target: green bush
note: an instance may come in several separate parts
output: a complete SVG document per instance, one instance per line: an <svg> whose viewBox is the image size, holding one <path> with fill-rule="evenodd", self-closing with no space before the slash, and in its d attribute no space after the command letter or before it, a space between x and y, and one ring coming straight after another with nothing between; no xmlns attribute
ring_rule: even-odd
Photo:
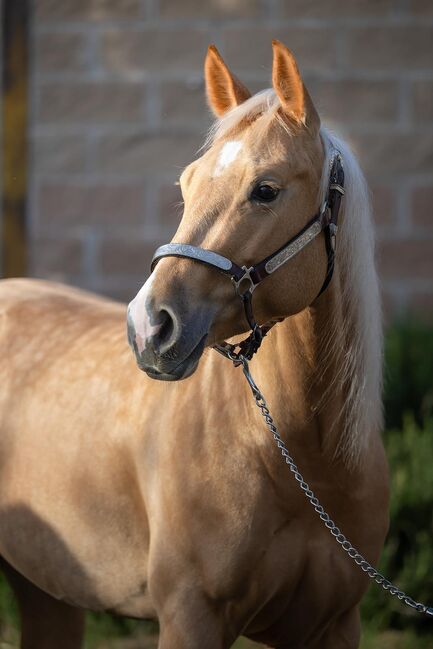
<svg viewBox="0 0 433 649"><path fill-rule="evenodd" d="M386 430L384 439L390 466L391 490L390 529L379 567L384 574L417 601L433 604L433 338L433 328L407 321L393 328L387 334L385 342L384 399ZM379 628L409 628L432 633L433 619L417 614L386 594L376 586L372 586L363 604L364 619L371 621Z"/></svg>
<svg viewBox="0 0 433 649"><path fill-rule="evenodd" d="M426 421L423 427L417 426L413 415L406 415L402 430L391 430L386 433L385 440L390 467L391 483L390 529L380 563L379 569L400 588L416 600L433 606L433 419ZM376 585L372 585L363 604L363 617L381 629L392 628L400 629L411 628L432 633L433 619L419 614L404 606Z"/></svg>
<svg viewBox="0 0 433 649"><path fill-rule="evenodd" d="M420 426L425 418L433 415L433 328L425 325L408 322L391 328L387 333L385 340L384 393L385 423L387 428L401 428L406 413L412 413Z"/></svg>

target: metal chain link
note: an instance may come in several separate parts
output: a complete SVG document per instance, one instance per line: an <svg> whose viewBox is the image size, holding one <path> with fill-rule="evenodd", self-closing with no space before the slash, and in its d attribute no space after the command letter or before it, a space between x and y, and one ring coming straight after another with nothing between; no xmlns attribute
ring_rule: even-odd
<svg viewBox="0 0 433 649"><path fill-rule="evenodd" d="M368 562L348 540L330 517L304 479L277 430L264 398L251 375L247 359L242 358L243 372L250 386L256 403L285 461L302 491L322 522L336 541L360 569L385 590L408 606L423 614L433 617L433 608L425 605L414 600L387 579Z"/></svg>

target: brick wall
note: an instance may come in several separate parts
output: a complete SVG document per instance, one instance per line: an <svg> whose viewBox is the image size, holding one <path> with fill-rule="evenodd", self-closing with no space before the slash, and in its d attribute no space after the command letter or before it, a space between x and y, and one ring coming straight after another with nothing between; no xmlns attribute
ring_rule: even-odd
<svg viewBox="0 0 433 649"><path fill-rule="evenodd" d="M379 234L379 262L387 309L391 312L433 312L433 0L153 0L35 0L33 45L30 214L32 274L73 283L123 299L130 298L148 272L149 255L156 245L170 238L180 215L174 204L179 198L173 183L183 165L192 159L211 120L203 98L202 64L207 44L215 42L233 69L253 91L270 85L271 39L277 37L294 50L311 93L323 116L354 144L371 185Z"/></svg>

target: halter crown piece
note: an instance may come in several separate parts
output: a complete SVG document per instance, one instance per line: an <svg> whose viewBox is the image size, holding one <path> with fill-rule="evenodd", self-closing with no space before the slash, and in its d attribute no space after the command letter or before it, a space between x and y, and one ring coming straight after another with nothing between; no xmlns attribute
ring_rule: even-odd
<svg viewBox="0 0 433 649"><path fill-rule="evenodd" d="M280 319L273 320L261 325L257 324L253 312L252 299L253 291L262 281L291 259L320 234L324 230L327 255L327 269L325 279L318 296L326 289L332 278L334 267L338 218L341 200L344 193L344 172L340 153L336 150L332 161L326 198L319 211L305 226L302 230L276 251L253 266L240 266L218 253L188 244L172 243L160 246L155 252L151 266L152 272L160 259L167 257L175 257L188 258L210 266L230 277L236 292L243 303L246 320L251 329L249 336L236 345L226 342L213 346L216 350L229 359L236 365L242 364L242 359L250 360L257 351L268 332Z"/></svg>

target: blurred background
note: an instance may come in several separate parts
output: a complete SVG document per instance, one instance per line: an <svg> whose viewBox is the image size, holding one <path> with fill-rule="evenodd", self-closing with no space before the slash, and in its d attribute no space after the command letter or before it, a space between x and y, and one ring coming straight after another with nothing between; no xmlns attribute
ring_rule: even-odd
<svg viewBox="0 0 433 649"><path fill-rule="evenodd" d="M205 103L202 68L207 45L215 42L232 70L254 91L270 86L272 38L278 38L293 50L307 85L324 121L347 138L356 150L371 187L378 238L377 256L384 301L387 331L385 381L386 442L393 475L392 525L381 567L417 598L433 601L433 139L433 0L138 0L3 0L1 7L1 218L0 268L2 276L29 275L71 283L125 301L131 299L148 274L150 256L157 245L170 240L180 218L178 189L174 184L183 166L193 159L212 120ZM364 649L433 648L433 624L402 609L376 590L371 591L364 604ZM89 622L89 647L143 647L149 629L140 624L94 615ZM16 615L7 588L0 586L0 642L15 642ZM122 645L110 644L109 637L129 635Z"/></svg>

